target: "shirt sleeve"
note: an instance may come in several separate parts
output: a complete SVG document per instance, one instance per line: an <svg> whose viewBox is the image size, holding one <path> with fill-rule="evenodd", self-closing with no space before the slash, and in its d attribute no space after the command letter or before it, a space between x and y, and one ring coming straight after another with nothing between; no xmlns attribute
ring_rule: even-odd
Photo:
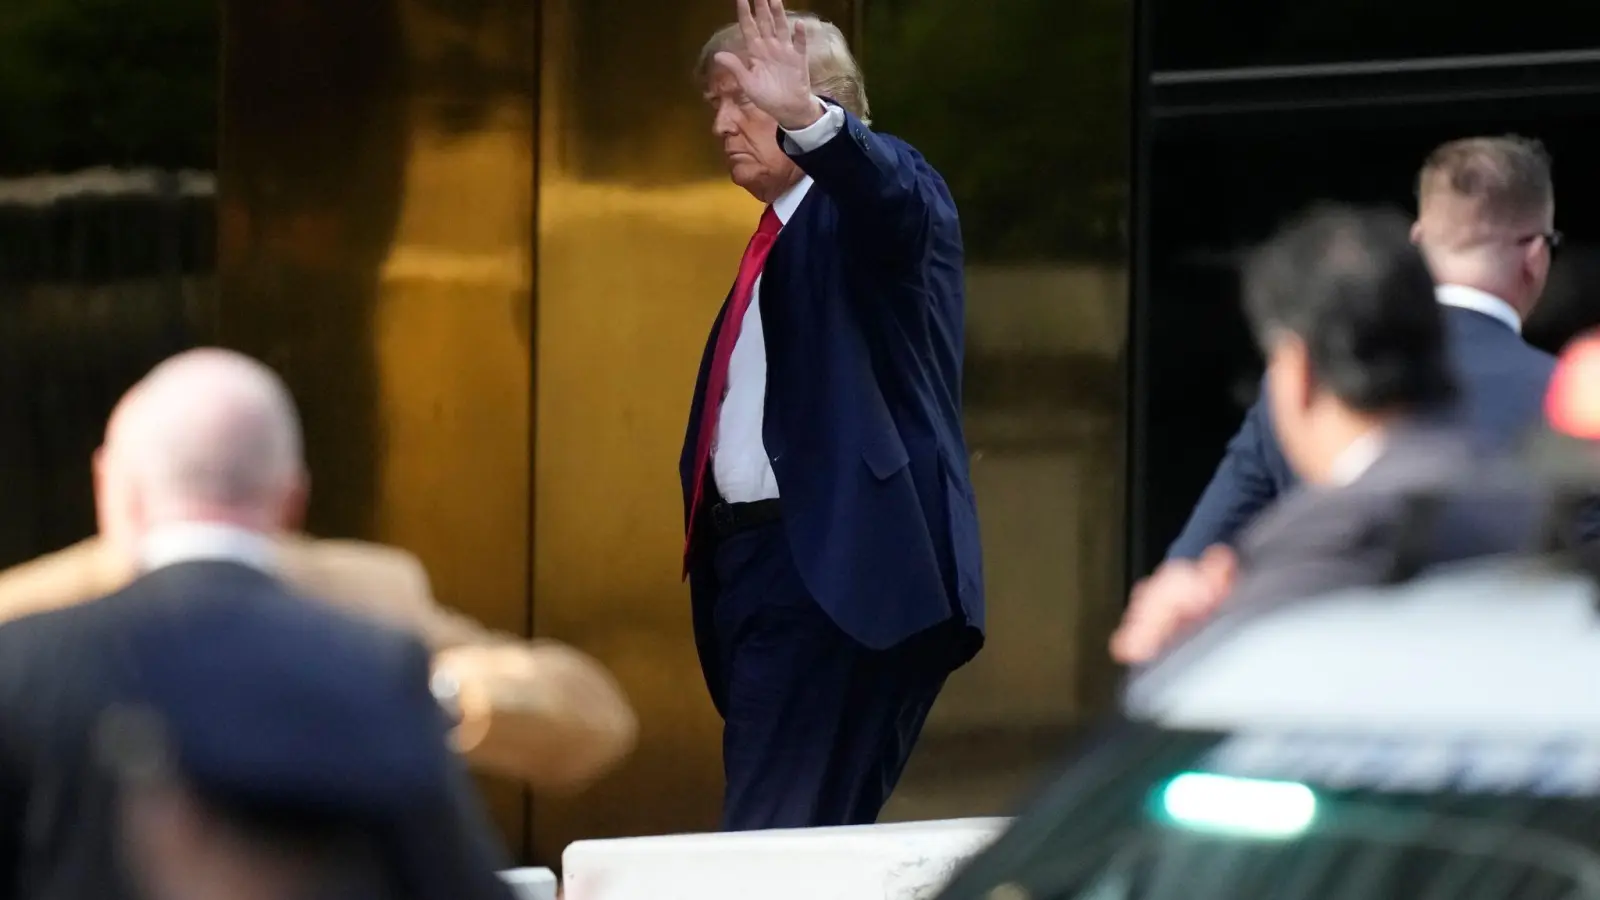
<svg viewBox="0 0 1600 900"><path fill-rule="evenodd" d="M832 140L843 128L845 121L843 110L839 107L817 98L825 109L824 115L811 125L797 131L782 129L786 153L810 153Z"/></svg>

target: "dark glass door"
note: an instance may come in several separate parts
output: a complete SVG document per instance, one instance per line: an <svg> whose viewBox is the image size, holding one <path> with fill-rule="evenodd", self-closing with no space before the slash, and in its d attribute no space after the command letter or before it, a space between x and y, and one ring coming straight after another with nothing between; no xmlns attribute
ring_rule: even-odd
<svg viewBox="0 0 1600 900"><path fill-rule="evenodd" d="M1592 125L1600 108L1600 51L1565 52L1532 57L1360 62L1229 71L1154 72L1145 81L1136 199L1135 292L1132 343L1135 372L1131 420L1130 573L1138 577L1160 560L1208 480L1246 406L1253 400L1261 366L1237 305L1237 262L1240 252L1268 235L1282 220L1320 199L1389 204L1412 211L1415 173L1430 149L1448 139L1479 134L1516 133L1542 139L1554 157L1558 201L1557 224L1568 236L1542 308L1528 327L1529 340L1552 350L1600 315L1600 213L1592 203L1600 178L1590 160L1600 158L1600 134ZM1176 1L1152 0L1157 13Z"/></svg>
<svg viewBox="0 0 1600 900"><path fill-rule="evenodd" d="M1358 60L1393 60L1581 50L1594 45L1593 6L1583 0L1545 0L1515 14L1500 0L1326 0L1316 3L1279 0L1147 0L1151 69L1167 71L1342 63Z"/></svg>

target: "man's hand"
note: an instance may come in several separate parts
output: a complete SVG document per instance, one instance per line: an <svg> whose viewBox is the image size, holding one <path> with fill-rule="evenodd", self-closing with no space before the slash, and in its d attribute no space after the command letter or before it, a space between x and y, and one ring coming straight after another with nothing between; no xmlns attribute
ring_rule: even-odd
<svg viewBox="0 0 1600 900"><path fill-rule="evenodd" d="M1235 578L1237 562L1233 552L1225 546L1217 545L1208 549L1198 561L1175 560L1164 563L1150 576L1134 586L1124 618L1109 642L1113 659L1126 666L1151 661L1176 638L1213 614L1231 591Z"/></svg>
<svg viewBox="0 0 1600 900"><path fill-rule="evenodd" d="M794 27L787 18L781 0L735 0L737 17L744 47L744 56L724 51L716 54L714 61L731 73L750 102L776 120L787 131L799 131L816 122L825 111L812 92L807 57L806 29Z"/></svg>

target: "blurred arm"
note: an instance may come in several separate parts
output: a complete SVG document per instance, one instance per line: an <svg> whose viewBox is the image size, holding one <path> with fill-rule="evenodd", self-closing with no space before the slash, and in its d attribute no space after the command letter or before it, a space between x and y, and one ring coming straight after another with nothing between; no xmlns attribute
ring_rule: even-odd
<svg viewBox="0 0 1600 900"><path fill-rule="evenodd" d="M636 744L637 720L619 685L599 662L572 647L551 641L459 645L437 652L433 668L458 684L461 721L456 733L457 745L473 764L489 771L521 779L540 791L565 794L582 789L620 763Z"/></svg>
<svg viewBox="0 0 1600 900"><path fill-rule="evenodd" d="M520 780L545 793L578 791L616 766L636 745L637 718L616 680L592 657L557 641L527 640L493 630L436 602L425 570L414 556L396 549L355 542L321 541L301 546L314 548L321 575L299 566L308 592L326 594L417 634L434 653L434 673L455 684L461 720L456 733L457 747L476 768ZM345 583L330 589L330 570L342 570ZM351 564L362 560L363 577L354 578Z"/></svg>
<svg viewBox="0 0 1600 900"><path fill-rule="evenodd" d="M86 602L116 591L132 581L134 572L125 565L118 565L99 538L92 537L71 546L10 568L0 572L0 624L38 613Z"/></svg>
<svg viewBox="0 0 1600 900"><path fill-rule="evenodd" d="M1280 486L1274 472L1274 462L1281 460L1281 453L1272 434L1263 392L1247 413L1238 431L1228 444L1224 457L1179 536L1168 549L1168 559L1195 559L1213 544L1232 545L1243 529L1279 495Z"/></svg>
<svg viewBox="0 0 1600 900"><path fill-rule="evenodd" d="M919 165L915 155L876 135L865 123L838 105L822 101L826 111L816 123L802 130L781 132L784 150L837 203L842 216L858 226L852 233L860 239L897 252L897 258L923 261L921 249L929 238L931 223L942 218L954 221L957 212L941 180L927 164Z"/></svg>

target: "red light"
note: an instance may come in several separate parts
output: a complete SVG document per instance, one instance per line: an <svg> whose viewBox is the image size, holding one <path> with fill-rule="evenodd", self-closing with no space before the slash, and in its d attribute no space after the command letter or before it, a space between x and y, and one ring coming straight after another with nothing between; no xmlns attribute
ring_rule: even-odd
<svg viewBox="0 0 1600 900"><path fill-rule="evenodd" d="M1586 337L1571 345L1562 355L1553 374L1545 402L1546 417L1551 428L1568 436L1585 440L1600 440L1600 338Z"/></svg>

